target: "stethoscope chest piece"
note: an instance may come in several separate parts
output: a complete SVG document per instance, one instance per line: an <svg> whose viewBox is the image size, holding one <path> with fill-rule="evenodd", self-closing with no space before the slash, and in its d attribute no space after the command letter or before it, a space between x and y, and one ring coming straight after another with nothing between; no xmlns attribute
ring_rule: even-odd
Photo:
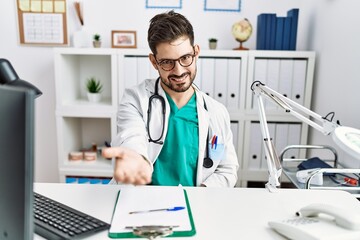
<svg viewBox="0 0 360 240"><path fill-rule="evenodd" d="M205 157L203 163L203 167L207 168L211 168L213 166L213 162L211 158L207 157Z"/></svg>

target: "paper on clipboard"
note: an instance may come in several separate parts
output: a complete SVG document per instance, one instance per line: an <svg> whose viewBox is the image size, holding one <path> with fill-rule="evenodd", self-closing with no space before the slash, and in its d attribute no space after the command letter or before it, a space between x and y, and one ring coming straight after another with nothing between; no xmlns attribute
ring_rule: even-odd
<svg viewBox="0 0 360 240"><path fill-rule="evenodd" d="M122 237L122 234L132 233L132 229L128 227L134 227L154 225L163 226L174 226L174 232L182 233L185 235L179 234L182 236L189 236L195 234L195 232L190 207L188 203L185 190L181 187L149 186L142 186L140 187L128 187L122 188L119 192L114 211L110 229L109 230L109 235L113 237ZM177 211L165 211L145 212L149 210L174 208L179 206L184 207L184 209ZM135 211L146 211L138 214L129 214ZM130 237L127 234L126 237Z"/></svg>

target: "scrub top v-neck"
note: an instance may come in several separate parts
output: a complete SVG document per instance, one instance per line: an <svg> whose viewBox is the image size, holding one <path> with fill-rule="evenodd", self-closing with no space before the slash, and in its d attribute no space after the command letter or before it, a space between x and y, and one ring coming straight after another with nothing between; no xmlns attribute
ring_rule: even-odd
<svg viewBox="0 0 360 240"><path fill-rule="evenodd" d="M176 186L180 184L184 186L196 186L196 178L198 155L198 145L199 141L198 132L198 119L196 105L196 96L195 92L186 105L179 109L178 109L171 97L166 94L166 96L170 105L170 113L167 134L161 151L154 165L154 169L152 177L152 185Z"/></svg>

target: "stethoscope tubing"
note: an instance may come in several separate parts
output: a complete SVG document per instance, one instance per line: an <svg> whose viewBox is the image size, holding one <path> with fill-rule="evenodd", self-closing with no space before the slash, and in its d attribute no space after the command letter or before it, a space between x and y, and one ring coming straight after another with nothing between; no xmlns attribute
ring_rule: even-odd
<svg viewBox="0 0 360 240"><path fill-rule="evenodd" d="M154 94L149 97L149 100L147 114L147 130L149 138L148 141L153 143L162 145L164 142L160 140L162 139L164 134L165 124L166 109L165 100L158 92L158 86L160 81L160 77L158 77L155 83L155 89ZM156 99L160 101L162 106L162 130L160 135L159 138L155 139L151 138L150 127L151 116L152 106L152 102L155 98L156 101ZM213 165L213 161L210 157L209 150L208 144L209 146L209 130L208 130L206 142L206 155L204 159L203 166L203 167L207 168L211 168ZM204 108L207 112L208 111L205 99L203 99L204 103Z"/></svg>

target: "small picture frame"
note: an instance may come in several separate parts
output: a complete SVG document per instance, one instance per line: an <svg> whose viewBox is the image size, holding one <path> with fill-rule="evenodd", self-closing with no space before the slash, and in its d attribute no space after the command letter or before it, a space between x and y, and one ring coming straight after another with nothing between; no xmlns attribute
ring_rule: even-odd
<svg viewBox="0 0 360 240"><path fill-rule="evenodd" d="M121 31L113 30L112 33L112 48L135 48L137 47L136 32L137 31Z"/></svg>

